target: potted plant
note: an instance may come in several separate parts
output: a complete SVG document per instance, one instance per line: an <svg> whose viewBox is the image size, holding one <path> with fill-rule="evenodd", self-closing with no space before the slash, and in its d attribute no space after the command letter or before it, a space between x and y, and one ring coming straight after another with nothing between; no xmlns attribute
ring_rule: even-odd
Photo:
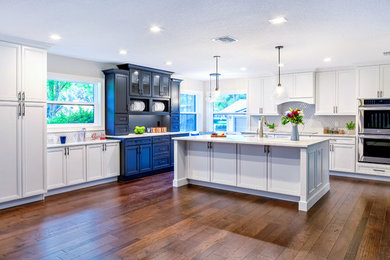
<svg viewBox="0 0 390 260"><path fill-rule="evenodd" d="M269 129L270 132L274 132L275 130L275 123L271 123L273 124L266 124L266 125Z"/></svg>
<svg viewBox="0 0 390 260"><path fill-rule="evenodd" d="M303 115L304 117L303 111L298 108L297 107L294 111L291 107L290 109L289 107L290 111L287 111L283 117L281 119L282 124L285 125L289 123L292 123L292 129L291 140L296 141L300 140L299 139L298 126L300 124L304 124L303 121Z"/></svg>
<svg viewBox="0 0 390 260"><path fill-rule="evenodd" d="M354 135L356 124L352 121L348 123L347 121L346 125L348 132L349 135Z"/></svg>

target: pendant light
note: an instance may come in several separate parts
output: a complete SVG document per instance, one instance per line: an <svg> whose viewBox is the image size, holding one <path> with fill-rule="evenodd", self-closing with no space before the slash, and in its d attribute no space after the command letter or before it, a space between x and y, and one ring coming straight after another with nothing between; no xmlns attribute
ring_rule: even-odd
<svg viewBox="0 0 390 260"><path fill-rule="evenodd" d="M273 95L276 102L281 103L288 97L286 89L281 84L280 78L281 76L280 72L281 68L280 56L280 52L283 47L284 46L277 46L274 48L278 49L278 84L274 91L274 95Z"/></svg>
<svg viewBox="0 0 390 260"><path fill-rule="evenodd" d="M212 57L215 58L216 62L216 72L214 73L209 74L210 78L210 87L209 92L210 90L209 97L211 102L212 102L220 95L219 86L220 88L219 83L220 85L219 79L221 75L218 70L218 63L220 56L215 55L217 56ZM215 84L213 84L213 79L215 82Z"/></svg>

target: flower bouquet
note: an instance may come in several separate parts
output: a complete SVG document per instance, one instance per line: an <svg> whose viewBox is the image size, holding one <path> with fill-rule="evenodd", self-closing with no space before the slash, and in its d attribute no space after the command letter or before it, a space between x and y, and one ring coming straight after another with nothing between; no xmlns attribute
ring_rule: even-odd
<svg viewBox="0 0 390 260"><path fill-rule="evenodd" d="M291 107L290 110L285 113L281 120L283 126L289 123L292 123L292 129L291 140L296 141L300 140L299 139L299 135L297 126L299 125L297 124L304 124L303 121L303 115L304 117L303 111L298 108L297 107L294 111Z"/></svg>

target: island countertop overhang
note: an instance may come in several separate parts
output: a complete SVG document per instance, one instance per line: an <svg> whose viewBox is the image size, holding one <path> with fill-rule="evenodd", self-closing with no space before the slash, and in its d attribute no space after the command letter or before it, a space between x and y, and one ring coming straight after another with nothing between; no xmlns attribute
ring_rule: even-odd
<svg viewBox="0 0 390 260"><path fill-rule="evenodd" d="M211 137L207 135L198 136L178 137L172 139L176 141L184 141L207 142L213 142L239 144L262 145L274 146L291 147L302 148L306 148L313 145L329 141L329 138L313 138L305 139L297 141L292 141L288 139L280 138L273 138L249 137L237 135L238 136L216 137Z"/></svg>

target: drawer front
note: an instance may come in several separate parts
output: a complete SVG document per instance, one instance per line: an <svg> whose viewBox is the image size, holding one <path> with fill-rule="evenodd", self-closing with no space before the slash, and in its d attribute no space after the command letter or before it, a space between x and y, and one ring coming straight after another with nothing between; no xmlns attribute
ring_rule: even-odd
<svg viewBox="0 0 390 260"><path fill-rule="evenodd" d="M137 145L146 144L150 144L152 143L152 139L147 137L145 138L130 138L126 140L126 146Z"/></svg>
<svg viewBox="0 0 390 260"><path fill-rule="evenodd" d="M171 138L169 135L163 135L165 136L161 136L153 137L153 143L157 143L170 142Z"/></svg>
<svg viewBox="0 0 390 260"><path fill-rule="evenodd" d="M128 115L120 114L115 114L115 124L120 125L125 124L123 125L127 125L129 123L129 119Z"/></svg>
<svg viewBox="0 0 390 260"><path fill-rule="evenodd" d="M115 135L125 135L129 134L129 129L128 125L115 125Z"/></svg>
<svg viewBox="0 0 390 260"><path fill-rule="evenodd" d="M357 167L357 172L363 174L375 175L380 176L390 176L390 168L387 168L379 166L369 166L363 165L363 166L358 164Z"/></svg>
<svg viewBox="0 0 390 260"><path fill-rule="evenodd" d="M153 144L153 155L156 156L165 155L169 155L170 151L170 142L167 143Z"/></svg>
<svg viewBox="0 0 390 260"><path fill-rule="evenodd" d="M333 139L330 139L330 143L345 144L355 144L355 138L337 138Z"/></svg>
<svg viewBox="0 0 390 260"><path fill-rule="evenodd" d="M153 169L158 169L170 167L170 158L169 156L166 156L162 157L157 157L153 159Z"/></svg>

